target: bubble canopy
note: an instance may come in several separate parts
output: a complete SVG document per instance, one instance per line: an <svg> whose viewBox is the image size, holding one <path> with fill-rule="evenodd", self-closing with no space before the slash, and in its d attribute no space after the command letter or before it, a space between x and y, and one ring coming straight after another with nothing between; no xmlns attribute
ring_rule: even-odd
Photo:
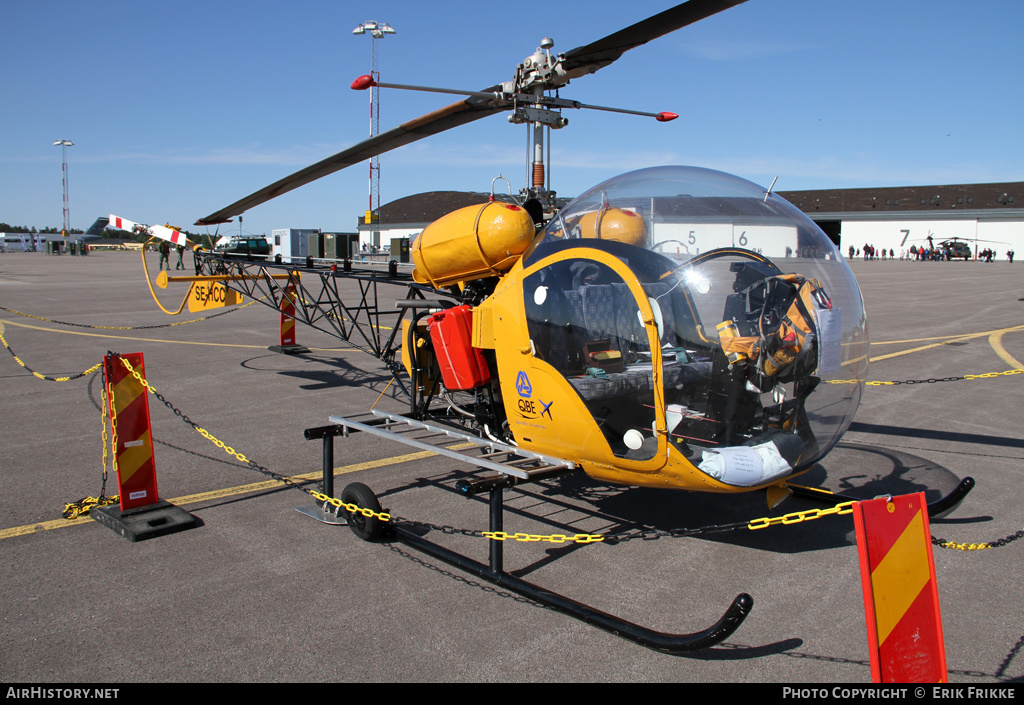
<svg viewBox="0 0 1024 705"><path fill-rule="evenodd" d="M599 236L593 229L597 219L586 215L614 208L640 215L648 225L646 240L641 244L652 250L674 255L694 255L719 247L744 247L773 258L793 256L798 252L813 257L839 256L834 246L824 234L807 216L783 199L754 183L723 172L695 167L665 166L637 170L611 179L592 188L571 202L545 229L545 240L577 237L587 238Z"/></svg>
<svg viewBox="0 0 1024 705"><path fill-rule="evenodd" d="M529 273L523 284L527 322L537 353L567 377L598 420L614 454L624 458L650 458L663 450L654 430L660 421L654 409L661 402L670 443L705 472L727 484L760 484L810 466L836 445L855 415L867 366L867 328L862 296L849 266L823 231L801 211L761 186L726 173L697 167L665 166L639 170L610 179L579 196L554 217L523 260ZM727 448L763 448L767 443L772 454L761 475L750 482L718 467ZM660 359L661 374L640 375ZM662 385L662 397L644 388Z"/></svg>

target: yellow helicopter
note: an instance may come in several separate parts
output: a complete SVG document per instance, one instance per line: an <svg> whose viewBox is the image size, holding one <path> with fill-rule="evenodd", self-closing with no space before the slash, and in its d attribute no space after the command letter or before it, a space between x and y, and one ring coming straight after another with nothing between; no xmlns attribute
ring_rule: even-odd
<svg viewBox="0 0 1024 705"><path fill-rule="evenodd" d="M367 75L355 80L353 89L378 87L457 93L465 98L348 148L196 221L196 225L218 225L292 189L405 144L500 112L531 130L532 184L515 196L492 198L454 211L428 225L410 244L411 272L391 262L377 268L349 257L329 262L230 255L195 248L196 275L181 280L216 283L281 310L287 300L295 319L345 340L382 360L410 401L408 414L379 413L381 424L332 415L333 426L306 430L307 438L325 438L324 495L333 497L332 437L359 430L384 434L401 420L432 431L458 429L487 453L463 459L498 473L458 487L464 493L491 492L491 532L501 531L501 489L525 481L579 469L601 482L714 493L766 491L771 507L793 493L788 481L810 469L837 444L855 416L866 374L868 338L863 299L851 270L832 242L805 214L768 189L735 176L704 168L668 166L641 169L607 180L563 205L545 183L545 131L565 127L564 109L600 109L671 121L676 115L580 104L556 93L570 81L598 70L646 42L742 3L747 0L690 0L590 44L556 55L548 38L516 68L513 79L476 92L382 83ZM394 528L405 542L482 577L657 650L677 653L714 645L732 633L753 605L751 597L740 594L719 622L697 634L674 636L645 630L514 578L503 571L500 540L492 541L489 567L431 544L417 533ZM355 482L342 493L349 525L364 540L381 536L380 503L368 487ZM405 292L392 306L378 304L380 284ZM357 300L343 299L340 282L347 281ZM819 490L832 503L849 498ZM179 279L164 275L161 286Z"/></svg>
<svg viewBox="0 0 1024 705"><path fill-rule="evenodd" d="M864 308L855 279L833 244L805 215L776 195L742 179L706 169L669 167L641 170L605 182L559 209L544 177L544 129L565 126L562 109L593 108L649 116L666 123L676 115L593 106L550 95L573 80L609 64L630 49L746 0L691 0L590 44L555 56L549 38L517 67L513 80L479 91L461 91L467 98L351 147L197 221L200 226L222 223L256 205L344 167L421 138L499 112L511 111L510 121L528 124L532 135L533 183L511 202L499 200L460 209L430 224L411 244L414 284L448 299L435 310L406 305L414 314L403 320L401 366L410 378L411 414L431 417L431 400L458 392L474 430L516 447L567 459L594 478L617 483L715 492L741 492L778 486L811 466L835 445L854 417L867 364ZM448 90L383 83L363 75L352 86L441 91ZM353 275L349 262L338 276ZM854 381L832 385L840 376Z"/></svg>

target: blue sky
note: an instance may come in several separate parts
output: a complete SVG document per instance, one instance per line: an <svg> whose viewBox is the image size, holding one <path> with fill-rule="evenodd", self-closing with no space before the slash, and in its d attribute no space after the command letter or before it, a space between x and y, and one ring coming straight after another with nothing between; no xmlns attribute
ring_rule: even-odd
<svg viewBox="0 0 1024 705"><path fill-rule="evenodd" d="M535 16L524 11L537 3L277 0L175 0L0 0L0 24L6 31L0 62L0 223L57 228L62 222L61 151L53 141L68 138L71 226L85 229L99 216L114 213L138 222L183 226L369 135L369 94L348 88L354 77L370 72L371 40L351 33L364 20L388 22L399 32L379 42L379 67L384 81L476 90L511 78L516 65L550 35L558 52L586 44L670 7L673 0L553 2ZM775 190L1024 180L1023 2L1019 0L753 0L628 52L612 66L572 82L561 95L586 103L681 114L673 123L593 111L567 111L569 127L553 133L551 177L558 194L572 196L615 174L656 164L690 164L728 171L764 185L779 177ZM526 127L511 125L499 114L381 156L381 201L430 190L489 190L492 179L502 173L517 191L526 181ZM265 233L284 227L350 231L368 204L368 167L359 164L252 209L244 215L244 232ZM381 90L381 131L457 100L456 96ZM222 227L221 233L238 231L238 222Z"/></svg>

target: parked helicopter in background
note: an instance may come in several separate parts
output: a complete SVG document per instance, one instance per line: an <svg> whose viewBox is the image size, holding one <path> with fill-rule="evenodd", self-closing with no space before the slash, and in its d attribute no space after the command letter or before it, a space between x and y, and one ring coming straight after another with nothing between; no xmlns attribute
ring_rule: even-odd
<svg viewBox="0 0 1024 705"><path fill-rule="evenodd" d="M994 252L990 247L981 252L978 251L979 243L1000 244L1009 244L1004 242L954 236L937 242L930 232L927 237L919 241L927 244L927 249L923 244L916 247L919 251L918 258L926 258L949 260L962 259L966 261L976 259L980 260L987 257L990 259Z"/></svg>
<svg viewBox="0 0 1024 705"><path fill-rule="evenodd" d="M943 249L946 254L946 259L957 259L962 258L967 261L974 257L970 246L965 240L955 237L948 240L944 240L938 244Z"/></svg>

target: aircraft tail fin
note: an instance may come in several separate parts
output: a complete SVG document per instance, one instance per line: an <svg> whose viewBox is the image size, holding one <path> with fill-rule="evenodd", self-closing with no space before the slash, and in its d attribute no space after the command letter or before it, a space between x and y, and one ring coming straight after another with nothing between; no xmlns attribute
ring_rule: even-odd
<svg viewBox="0 0 1024 705"><path fill-rule="evenodd" d="M103 237L103 232L109 224L109 217L102 216L97 219L83 235L87 236Z"/></svg>

